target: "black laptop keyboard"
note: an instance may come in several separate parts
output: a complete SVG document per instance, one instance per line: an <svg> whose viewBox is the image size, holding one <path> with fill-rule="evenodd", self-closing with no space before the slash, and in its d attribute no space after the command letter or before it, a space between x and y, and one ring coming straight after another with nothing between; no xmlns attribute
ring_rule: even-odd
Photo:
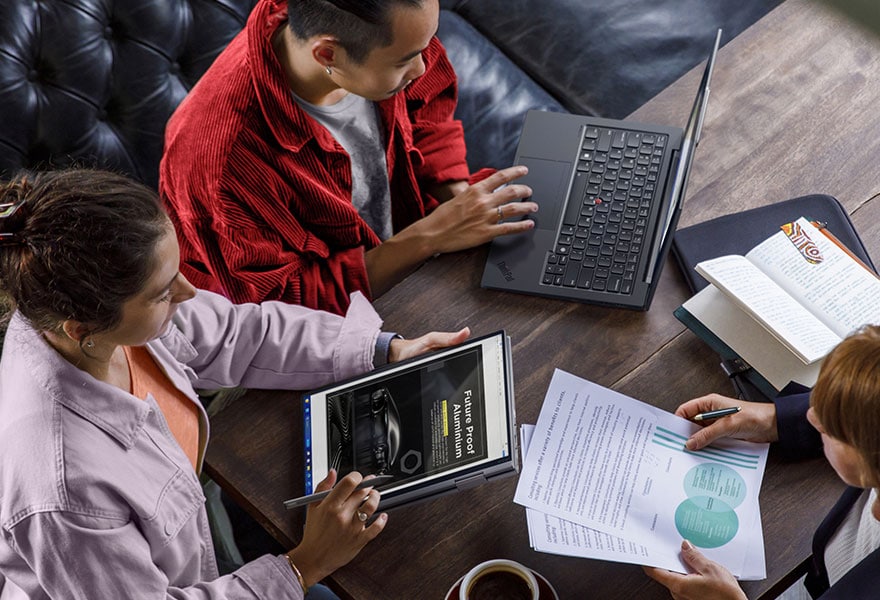
<svg viewBox="0 0 880 600"><path fill-rule="evenodd" d="M587 127L572 187L554 252L548 253L542 283L546 285L628 294L632 293L641 254L650 243L647 228L651 207L658 189L658 179L668 139L666 135L599 127Z"/></svg>

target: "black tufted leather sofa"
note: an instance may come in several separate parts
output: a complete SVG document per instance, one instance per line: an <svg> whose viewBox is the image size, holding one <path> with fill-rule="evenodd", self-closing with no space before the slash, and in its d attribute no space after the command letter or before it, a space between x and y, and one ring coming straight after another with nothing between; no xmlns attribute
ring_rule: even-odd
<svg viewBox="0 0 880 600"><path fill-rule="evenodd" d="M0 5L0 178L22 168L42 168L73 163L111 167L156 187L165 121L218 53L242 27L256 0L1 0ZM715 28L724 26L726 42L782 0L441 0L440 34L461 80L458 116L465 123L471 168L508 165L512 159L523 114L529 107L623 118L705 57Z"/></svg>
<svg viewBox="0 0 880 600"><path fill-rule="evenodd" d="M165 123L179 102L245 22L256 0L1 0L0 5L0 170L5 174L23 167L31 168L74 163L106 166L129 174L156 188L158 181L158 164L161 156Z"/></svg>

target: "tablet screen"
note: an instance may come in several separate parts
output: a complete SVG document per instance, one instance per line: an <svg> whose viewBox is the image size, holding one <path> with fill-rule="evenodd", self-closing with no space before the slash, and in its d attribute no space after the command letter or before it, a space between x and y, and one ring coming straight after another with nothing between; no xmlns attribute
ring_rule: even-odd
<svg viewBox="0 0 880 600"><path fill-rule="evenodd" d="M306 493L311 493L332 467L342 476L354 470L366 475L390 474L395 478L380 487L384 499L409 492L418 497L419 488L433 489L435 483L453 481L490 466L510 462L512 453L513 405L509 369L509 346L503 331L461 345L378 370L348 381L306 395L304 399L306 465Z"/></svg>

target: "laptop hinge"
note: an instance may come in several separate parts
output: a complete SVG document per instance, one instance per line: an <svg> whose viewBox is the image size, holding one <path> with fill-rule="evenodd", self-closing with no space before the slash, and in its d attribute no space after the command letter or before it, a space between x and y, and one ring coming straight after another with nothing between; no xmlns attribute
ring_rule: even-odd
<svg viewBox="0 0 880 600"><path fill-rule="evenodd" d="M455 484L458 489L463 491L477 486L487 481L485 477L482 473L479 473L460 479L455 480Z"/></svg>

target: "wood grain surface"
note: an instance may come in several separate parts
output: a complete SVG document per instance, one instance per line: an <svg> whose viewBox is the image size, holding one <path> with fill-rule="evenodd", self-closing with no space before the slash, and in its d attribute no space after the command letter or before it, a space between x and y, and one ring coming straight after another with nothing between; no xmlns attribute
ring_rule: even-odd
<svg viewBox="0 0 880 600"><path fill-rule="evenodd" d="M876 40L836 14L807 0L789 0L722 48L718 56L702 141L697 151L681 226L812 192L836 196L848 210L872 257L880 258L880 116L880 48ZM504 328L512 338L518 422L535 423L554 368L560 368L668 410L692 397L711 392L733 392L717 364L719 359L671 315L689 294L675 263L668 261L650 312L631 312L480 289L486 247L433 259L375 303L388 329L410 336L431 330L453 330L468 324L476 335ZM392 510L386 530L347 566L335 573L331 584L345 597L361 599L442 599L453 583L475 564L493 558L513 558L544 574L563 598L648 599L670 597L663 588L649 580L638 566L554 556L530 550L524 509L512 502L516 480L512 477L471 490ZM293 546L301 531L304 512L283 510L282 501L303 492L299 396L293 392L251 392L215 417L205 469L271 533L286 546ZM742 584L750 598L771 598L797 577L810 554L811 533L844 487L823 459L784 464L772 453L760 494L769 578ZM632 115L635 120L681 126L686 120L702 70L700 65ZM712 32L707 32L708 55Z"/></svg>

